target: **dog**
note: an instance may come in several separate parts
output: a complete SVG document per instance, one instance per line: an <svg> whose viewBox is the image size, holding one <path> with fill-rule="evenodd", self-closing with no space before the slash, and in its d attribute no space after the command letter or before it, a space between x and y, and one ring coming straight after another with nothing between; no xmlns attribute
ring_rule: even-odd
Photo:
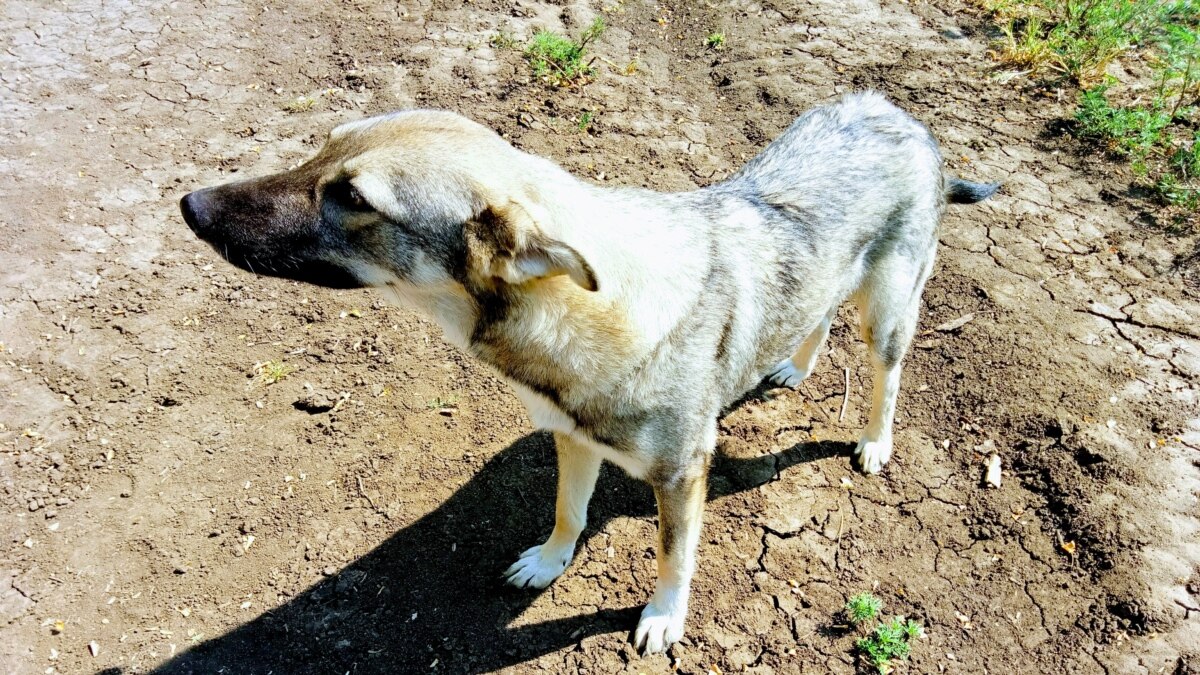
<svg viewBox="0 0 1200 675"><path fill-rule="evenodd" d="M314 158L285 173L199 190L182 197L181 212L190 229L232 263L246 270L334 287L373 287L437 320L449 341L486 363L511 385L537 428L554 432L559 470L555 525L548 539L522 553L504 575L514 586L547 587L571 562L602 459L653 486L659 514L656 587L632 636L641 652L660 652L683 637L707 482L721 411L764 379L794 389L812 372L838 308L847 299L855 301L874 370L870 418L852 458L864 473L878 473L892 455L892 429L903 358L915 331L923 287L933 267L939 222L948 203L976 203L994 194L1000 185L967 182L946 173L936 140L924 125L877 94L865 91L804 113L781 136L727 180L694 191L671 194L587 184L546 159L522 152L485 127L451 112L424 110L398 112L337 126Z"/></svg>

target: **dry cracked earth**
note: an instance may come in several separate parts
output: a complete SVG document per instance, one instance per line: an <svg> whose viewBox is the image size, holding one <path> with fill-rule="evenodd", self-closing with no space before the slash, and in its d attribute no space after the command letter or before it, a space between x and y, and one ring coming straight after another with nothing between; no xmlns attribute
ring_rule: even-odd
<svg viewBox="0 0 1200 675"><path fill-rule="evenodd" d="M1063 133L1073 96L994 76L987 16L958 0L852 0L848 2L385 2L8 0L0 10L0 477L0 671L13 673L852 672L863 670L838 611L849 595L869 590L928 628L900 673L1200 673L1200 407L1200 303L1194 271L1175 263L1195 250L1195 237L1158 222L1130 188L1130 175ZM948 214L918 336L904 375L895 460L879 478L853 475L847 456L864 421L867 373L852 311L843 310L816 374L797 391L765 389L725 417L711 485L687 639L664 656L637 657L627 637L653 585L654 505L648 488L606 468L576 562L543 593L505 588L499 573L551 528L555 467L550 439L532 432L514 396L424 320L365 291L332 292L239 273L190 236L175 210L178 197L195 187L276 171L301 161L336 123L415 105L460 111L594 182L684 191L726 177L809 106L867 87L879 89L933 128L953 172L1006 185L997 199ZM501 31L521 41L542 27L576 34L599 14L610 27L593 46L594 82L568 91L534 81L519 52L491 39ZM1001 487L982 487L983 461L995 452L1004 465ZM255 366L275 360L295 370L272 385L254 376ZM728 37L720 51L704 45L713 30Z"/></svg>

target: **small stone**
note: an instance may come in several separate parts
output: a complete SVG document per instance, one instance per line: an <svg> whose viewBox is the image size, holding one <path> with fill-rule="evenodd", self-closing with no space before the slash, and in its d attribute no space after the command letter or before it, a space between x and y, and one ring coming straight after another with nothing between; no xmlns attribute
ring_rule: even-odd
<svg viewBox="0 0 1200 675"><path fill-rule="evenodd" d="M990 487L995 488L999 488L1001 484L1001 461L999 455L993 454L989 460L985 477L985 483Z"/></svg>
<svg viewBox="0 0 1200 675"><path fill-rule="evenodd" d="M293 403L293 407L299 410L312 414L317 414L331 411L337 404L339 396L335 392L325 389L312 389Z"/></svg>

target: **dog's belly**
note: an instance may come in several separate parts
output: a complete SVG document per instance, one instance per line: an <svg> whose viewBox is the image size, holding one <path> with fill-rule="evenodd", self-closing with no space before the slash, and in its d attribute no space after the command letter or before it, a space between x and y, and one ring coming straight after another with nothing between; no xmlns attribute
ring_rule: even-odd
<svg viewBox="0 0 1200 675"><path fill-rule="evenodd" d="M633 453L620 451L606 444L598 442L578 428L575 420L549 400L526 386L506 379L527 409L531 422L536 429L565 434L591 450L604 459L620 467L634 478L641 479L646 476L649 466L645 458Z"/></svg>

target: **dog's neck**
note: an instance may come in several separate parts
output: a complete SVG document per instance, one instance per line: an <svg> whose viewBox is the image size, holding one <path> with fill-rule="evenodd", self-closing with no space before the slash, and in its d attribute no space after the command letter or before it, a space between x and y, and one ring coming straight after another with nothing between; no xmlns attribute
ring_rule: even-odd
<svg viewBox="0 0 1200 675"><path fill-rule="evenodd" d="M645 192L588 185L555 166L545 175L538 175L536 187L548 221L539 224L548 235L558 238L580 253L595 272L599 290L592 292L579 287L566 276L546 278L484 294L452 284L435 291L393 288L394 295L405 304L415 305L440 324L450 342L472 353L509 378L540 392L555 392L556 400L573 398L572 388L585 384L594 391L611 388L630 376L616 366L645 361L686 314L689 305L678 300L696 296L705 270L681 270L682 261L706 260L706 255L683 255L684 249L710 246L703 233L675 227L668 205L663 207L661 194L646 200ZM677 301L668 307L660 298L671 297Z"/></svg>

